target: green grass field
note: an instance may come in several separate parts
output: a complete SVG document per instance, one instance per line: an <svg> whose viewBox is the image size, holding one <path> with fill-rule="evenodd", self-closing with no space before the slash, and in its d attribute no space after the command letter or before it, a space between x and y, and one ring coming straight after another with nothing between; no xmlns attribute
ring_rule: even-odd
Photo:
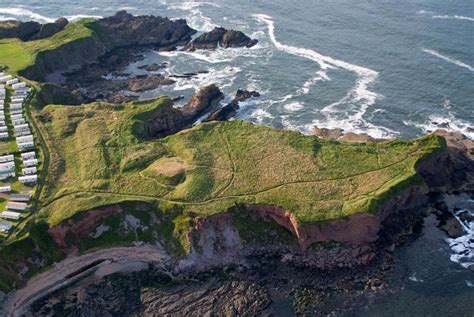
<svg viewBox="0 0 474 317"><path fill-rule="evenodd" d="M375 212L381 202L405 187L422 182L415 170L416 163L431 153L444 148L444 140L434 135L411 141L391 141L380 143L356 144L327 141L293 132L264 127L241 121L202 124L160 140L144 141L138 138L150 114L171 102L166 97L152 102L140 102L118 105L99 103L77 107L49 106L42 111L43 125L47 132L46 142L50 150L51 162L45 185L40 198L40 215L52 224L57 224L78 213L99 206L133 200L157 201L163 209L175 207L202 215L221 212L239 203L278 205L293 212L300 222L314 222L340 218L359 211Z"/></svg>
<svg viewBox="0 0 474 317"><path fill-rule="evenodd" d="M97 36L96 27L96 23L94 19L86 18L88 19L82 19L76 22L68 24L63 31L57 33L50 37L44 39L24 42L18 39L4 39L0 40L0 63L8 68L9 73L16 73L24 69L34 63L39 53L57 48L68 43L92 36Z"/></svg>

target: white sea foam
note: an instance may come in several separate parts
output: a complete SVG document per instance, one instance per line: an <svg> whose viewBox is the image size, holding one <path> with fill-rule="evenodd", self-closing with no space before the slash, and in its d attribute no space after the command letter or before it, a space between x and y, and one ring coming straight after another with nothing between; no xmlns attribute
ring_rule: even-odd
<svg viewBox="0 0 474 317"><path fill-rule="evenodd" d="M436 19L455 20L462 20L467 21L474 22L474 17L465 16L459 15L453 15L441 14L431 11L421 10L416 13L425 15L427 14L431 15L431 18Z"/></svg>
<svg viewBox="0 0 474 317"><path fill-rule="evenodd" d="M468 269L472 265L474 265L474 221L469 221L461 219L460 215L463 213L468 213L472 219L474 216L474 202L465 196L458 197L454 196L446 196L445 200L449 208L464 230L465 234L457 238L448 238L446 239L453 253L451 254L450 259L451 261L455 262Z"/></svg>
<svg viewBox="0 0 474 317"><path fill-rule="evenodd" d="M125 10L127 11L136 10L139 8L132 6L124 6L117 8L116 12L117 11Z"/></svg>
<svg viewBox="0 0 474 317"><path fill-rule="evenodd" d="M369 90L369 86L375 82L378 76L378 72L370 69L320 54L314 50L286 45L278 41L275 34L275 26L272 17L262 14L257 14L253 16L258 22L267 24L269 37L271 41L276 48L289 54L305 58L315 62L321 67L316 76L310 79L304 83L302 88L297 91L298 95L307 94L312 86L318 81L326 81L330 80L329 76L327 72L336 69L341 69L353 72L357 74L357 81L353 88L341 99L325 107L320 114L322 114L324 118L314 120L312 123L322 127L341 127L342 124L348 131L363 132L370 134L375 137L386 137L393 136L396 132L386 128L376 126L363 119L363 117L367 111L369 106L373 105L381 96L374 92ZM299 127L299 131L306 132L312 131L313 126ZM341 118L340 113L344 113L345 117Z"/></svg>
<svg viewBox="0 0 474 317"><path fill-rule="evenodd" d="M284 105L284 109L290 112L295 112L300 110L304 108L304 103L297 102L294 102Z"/></svg>
<svg viewBox="0 0 474 317"><path fill-rule="evenodd" d="M0 13L2 14L6 14L10 15L14 17L25 17L41 22L54 22L55 19L44 16L24 8L18 7L4 7L0 8Z"/></svg>
<svg viewBox="0 0 474 317"><path fill-rule="evenodd" d="M445 19L460 20L464 20L474 22L474 18L472 17L463 16L457 15L433 15L432 18L437 19Z"/></svg>
<svg viewBox="0 0 474 317"><path fill-rule="evenodd" d="M102 16L97 15L93 15L77 14L79 15L74 15L66 16L64 17L70 21L75 21L84 18L89 18L100 19L104 17Z"/></svg>
<svg viewBox="0 0 474 317"><path fill-rule="evenodd" d="M465 281L467 286L470 287L474 287L474 282L466 280L467 281Z"/></svg>
<svg viewBox="0 0 474 317"><path fill-rule="evenodd" d="M266 119L273 119L274 117L267 111L261 108L255 110L251 113L251 117L255 118L256 122L261 124L265 122L263 121Z"/></svg>
<svg viewBox="0 0 474 317"><path fill-rule="evenodd" d="M474 67L460 61L451 57L444 55L434 50L430 49L422 48L422 51L431 55L439 58L448 62L467 69L472 72L474 72Z"/></svg>
<svg viewBox="0 0 474 317"><path fill-rule="evenodd" d="M416 282L420 282L423 283L425 281L422 279L417 278L415 274L411 276L408 278L410 281Z"/></svg>
<svg viewBox="0 0 474 317"><path fill-rule="evenodd" d="M208 32L214 29L217 25L213 23L211 19L203 14L199 7L203 6L207 6L220 7L220 6L211 2L184 2L180 3L171 3L167 4L169 9L176 10L180 10L190 12L185 17L187 22L190 27L199 31L204 32Z"/></svg>
<svg viewBox="0 0 474 317"><path fill-rule="evenodd" d="M216 84L222 89L224 89L232 86L234 79L235 81L236 75L242 70L238 67L233 67L227 66L225 67L211 67L208 71L208 73L203 73L196 76L192 78L179 78L175 79L176 83L172 86L174 91L181 91L191 89L195 91L202 87L212 84Z"/></svg>
<svg viewBox="0 0 474 317"><path fill-rule="evenodd" d="M437 114L429 116L427 121L423 123L419 123L407 120L403 121L404 124L408 126L414 126L420 129L425 133L431 133L438 129L444 129L448 131L452 131L459 132L465 135L469 138L474 140L474 132L469 128L471 127L470 123L460 119L456 118L454 114L450 111L445 112L447 113L441 114Z"/></svg>

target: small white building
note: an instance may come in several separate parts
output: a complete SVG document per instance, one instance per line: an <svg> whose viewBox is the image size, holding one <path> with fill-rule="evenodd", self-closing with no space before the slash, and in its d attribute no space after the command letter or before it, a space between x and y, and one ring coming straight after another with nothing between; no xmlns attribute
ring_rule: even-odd
<svg viewBox="0 0 474 317"><path fill-rule="evenodd" d="M37 166L38 164L38 160L36 159L29 159L31 160L27 160L23 161L24 166L27 167Z"/></svg>
<svg viewBox="0 0 474 317"><path fill-rule="evenodd" d="M35 151L29 151L31 152L27 152L21 153L21 157L23 161L28 160L34 159L36 158L36 154Z"/></svg>
<svg viewBox="0 0 474 317"><path fill-rule="evenodd" d="M0 220L0 232L7 233L11 230L12 226L12 224L6 221Z"/></svg>
<svg viewBox="0 0 474 317"><path fill-rule="evenodd" d="M37 175L29 175L27 176L22 176L18 177L18 180L23 184L34 184L36 183L38 179Z"/></svg>
<svg viewBox="0 0 474 317"><path fill-rule="evenodd" d="M10 202L12 201L8 202L6 208L9 210L24 211L28 209L28 205L27 203L19 202Z"/></svg>
<svg viewBox="0 0 474 317"><path fill-rule="evenodd" d="M12 161L10 162L1 163L0 166L0 173L3 172L10 172L15 170L15 165L14 161Z"/></svg>
<svg viewBox="0 0 474 317"><path fill-rule="evenodd" d="M0 132L0 138L1 140L5 140L9 138L9 136L8 132Z"/></svg>
<svg viewBox="0 0 474 317"><path fill-rule="evenodd" d="M21 114L23 113L23 109L14 109L9 112L13 115Z"/></svg>
<svg viewBox="0 0 474 317"><path fill-rule="evenodd" d="M18 132L13 133L15 134L15 137L19 137L26 136L31 134L31 131L30 130L27 130Z"/></svg>
<svg viewBox="0 0 474 317"><path fill-rule="evenodd" d="M29 130L29 125L27 124L20 124L22 125L18 125L14 127L15 132L20 131Z"/></svg>
<svg viewBox="0 0 474 317"><path fill-rule="evenodd" d="M19 220L21 218L21 214L17 212L9 211L2 211L4 212L0 213L0 217L4 219L17 220Z"/></svg>
<svg viewBox="0 0 474 317"><path fill-rule="evenodd" d="M16 126L21 125L26 123L25 119L23 118L20 119L12 120L13 125Z"/></svg>
<svg viewBox="0 0 474 317"><path fill-rule="evenodd" d="M14 171L13 172L9 172L3 173L0 172L0 180L4 180L9 178L10 177L15 177L16 175Z"/></svg>
<svg viewBox="0 0 474 317"><path fill-rule="evenodd" d="M14 160L14 156L13 154L9 154L9 155L0 156L0 163L9 162L15 161Z"/></svg>
<svg viewBox="0 0 474 317"><path fill-rule="evenodd" d="M13 76L9 75L5 75L7 76L0 77L0 82L5 83L13 78Z"/></svg>
<svg viewBox="0 0 474 317"><path fill-rule="evenodd" d="M12 88L16 90L16 89L25 88L26 88L26 83L24 82L19 82L17 83L12 85Z"/></svg>
<svg viewBox="0 0 474 317"><path fill-rule="evenodd" d="M22 170L22 174L25 175L33 175L37 173L37 168L33 166L34 167L30 167L24 168Z"/></svg>
<svg viewBox="0 0 474 317"><path fill-rule="evenodd" d="M14 79L11 79L7 81L6 82L7 85L12 85L19 82L20 81L16 78L12 78Z"/></svg>
<svg viewBox="0 0 474 317"><path fill-rule="evenodd" d="M32 142L34 141L33 135L29 134L29 135L18 137L16 139L17 143L21 143Z"/></svg>
<svg viewBox="0 0 474 317"><path fill-rule="evenodd" d="M12 110L23 109L23 105L20 103L12 103L10 106L10 110Z"/></svg>
<svg viewBox="0 0 474 317"><path fill-rule="evenodd" d="M21 119L23 118L23 115L21 114L17 114L15 115L11 115L11 118L12 120Z"/></svg>
<svg viewBox="0 0 474 317"><path fill-rule="evenodd" d="M19 150L21 151L33 149L35 146L34 142L26 142L24 143L17 143Z"/></svg>
<svg viewBox="0 0 474 317"><path fill-rule="evenodd" d="M4 193L12 191L11 190L11 186L9 185L5 186L0 186L0 193Z"/></svg>
<svg viewBox="0 0 474 317"><path fill-rule="evenodd" d="M12 97L11 102L12 103L23 103L25 99L25 97L21 96L23 97L16 96L14 97Z"/></svg>
<svg viewBox="0 0 474 317"><path fill-rule="evenodd" d="M0 132L7 132L8 131L8 127L4 126L2 127L0 127Z"/></svg>

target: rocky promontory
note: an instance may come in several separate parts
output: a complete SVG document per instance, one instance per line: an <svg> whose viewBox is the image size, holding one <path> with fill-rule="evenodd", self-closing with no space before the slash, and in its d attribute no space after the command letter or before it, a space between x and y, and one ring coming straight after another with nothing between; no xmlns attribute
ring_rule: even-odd
<svg viewBox="0 0 474 317"><path fill-rule="evenodd" d="M255 39L252 39L240 31L232 30L228 30L224 28L220 27L216 27L211 31L203 34L196 38L190 43L186 47L186 49L192 51L198 49L215 49L219 46L223 48L230 48L245 47L249 48L256 45L259 41Z"/></svg>

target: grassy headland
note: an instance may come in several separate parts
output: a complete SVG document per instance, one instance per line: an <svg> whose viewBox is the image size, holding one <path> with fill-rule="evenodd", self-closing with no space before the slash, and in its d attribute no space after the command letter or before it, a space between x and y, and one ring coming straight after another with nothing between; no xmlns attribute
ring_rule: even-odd
<svg viewBox="0 0 474 317"><path fill-rule="evenodd" d="M40 199L40 216L52 224L58 224L82 211L109 204L140 200L158 203L164 209L174 207L203 216L220 212L240 203L277 205L294 213L298 221L308 223L340 218L361 211L374 212L379 204L407 186L422 183L415 169L417 163L430 154L445 147L442 138L430 135L417 140L356 144L328 141L294 132L274 129L241 121L205 123L160 140L143 141L139 138L152 112L169 104L169 99L161 98L154 101L115 105L98 103L76 107L48 106L40 113L46 132L46 141L51 152L51 164Z"/></svg>

